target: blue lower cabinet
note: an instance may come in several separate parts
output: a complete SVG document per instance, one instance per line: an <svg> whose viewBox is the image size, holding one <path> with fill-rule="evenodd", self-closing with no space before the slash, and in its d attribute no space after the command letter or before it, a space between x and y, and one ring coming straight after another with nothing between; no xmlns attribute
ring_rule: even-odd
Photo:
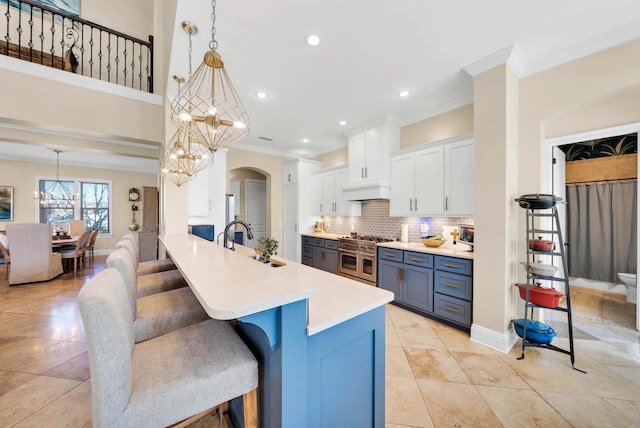
<svg viewBox="0 0 640 428"><path fill-rule="evenodd" d="M472 322L472 260L379 247L378 252L378 259L377 286L394 292L394 303L429 317L439 319L468 330Z"/></svg>
<svg viewBox="0 0 640 428"><path fill-rule="evenodd" d="M303 236L302 239L302 263L309 266L332 273L337 274L338 272L338 261L337 240L318 238Z"/></svg>

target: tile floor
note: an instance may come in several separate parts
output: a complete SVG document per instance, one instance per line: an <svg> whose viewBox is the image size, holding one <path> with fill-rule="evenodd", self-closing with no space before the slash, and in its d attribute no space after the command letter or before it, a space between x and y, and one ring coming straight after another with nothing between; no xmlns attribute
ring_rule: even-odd
<svg viewBox="0 0 640 428"><path fill-rule="evenodd" d="M627 427L640 426L640 334L631 328L635 314L635 306L626 303L621 296L575 288L573 295L576 366L589 372L585 375L571 369L568 356L544 349L527 348L525 360L517 361L521 349L518 343L508 356L472 342L467 334L391 305L387 309L386 427L527 427ZM9 287L4 277L4 266L0 267L0 427L83 427L91 425L91 400L88 361L82 325L74 298L85 281L105 266L105 257L96 257L95 265L75 275L66 273L51 282ZM549 315L547 320L559 333L553 344L566 345L566 324L557 312Z"/></svg>

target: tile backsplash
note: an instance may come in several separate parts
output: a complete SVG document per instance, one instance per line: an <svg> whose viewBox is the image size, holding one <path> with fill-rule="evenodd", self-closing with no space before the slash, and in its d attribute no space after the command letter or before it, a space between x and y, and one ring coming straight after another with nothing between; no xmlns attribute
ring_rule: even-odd
<svg viewBox="0 0 640 428"><path fill-rule="evenodd" d="M410 242L418 242L421 235L421 225L427 223L430 235L442 234L447 240L451 239L450 232L453 228L457 228L462 223L473 224L473 218L418 217L389 217L389 200L362 201L362 211L360 217L340 217L324 216L323 218L326 232L341 234L348 234L352 229L362 235L371 235L400 240L402 224L408 224L408 237Z"/></svg>

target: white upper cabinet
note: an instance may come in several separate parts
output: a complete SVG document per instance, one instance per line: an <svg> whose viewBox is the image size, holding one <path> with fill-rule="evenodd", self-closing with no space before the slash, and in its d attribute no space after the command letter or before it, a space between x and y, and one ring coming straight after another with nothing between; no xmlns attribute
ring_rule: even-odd
<svg viewBox="0 0 640 428"><path fill-rule="evenodd" d="M459 217L474 216L474 169L475 160L474 141L471 135L461 137L395 154L391 157L390 178L390 216L440 216Z"/></svg>
<svg viewBox="0 0 640 428"><path fill-rule="evenodd" d="M283 178L284 184L290 184L298 182L298 163L290 163L284 165L283 174L284 174Z"/></svg>
<svg viewBox="0 0 640 428"><path fill-rule="evenodd" d="M460 217L467 216L473 216L474 212L475 186L475 146L473 138L450 144L445 146L445 211L447 215Z"/></svg>
<svg viewBox="0 0 640 428"><path fill-rule="evenodd" d="M345 166L335 170L335 168L318 173L312 177L312 205L313 213L317 215L336 216L361 216L361 203L356 201L349 201L344 198L342 194L342 189L347 185L349 176L349 170Z"/></svg>
<svg viewBox="0 0 640 428"><path fill-rule="evenodd" d="M400 134L399 127L391 121L387 120L381 125L375 126L363 131L358 131L349 135L348 155L349 163L349 186L365 184L376 183L388 184L389 180L389 153L399 149L399 138Z"/></svg>

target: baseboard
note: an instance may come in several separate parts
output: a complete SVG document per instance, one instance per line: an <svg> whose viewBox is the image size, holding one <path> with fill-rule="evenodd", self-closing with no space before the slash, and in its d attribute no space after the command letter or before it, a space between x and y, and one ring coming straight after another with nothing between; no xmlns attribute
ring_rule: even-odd
<svg viewBox="0 0 640 428"><path fill-rule="evenodd" d="M475 324L471 325L471 340L475 342L491 348L504 353L507 354L519 339L514 330L510 328L506 331L502 333L497 332Z"/></svg>

